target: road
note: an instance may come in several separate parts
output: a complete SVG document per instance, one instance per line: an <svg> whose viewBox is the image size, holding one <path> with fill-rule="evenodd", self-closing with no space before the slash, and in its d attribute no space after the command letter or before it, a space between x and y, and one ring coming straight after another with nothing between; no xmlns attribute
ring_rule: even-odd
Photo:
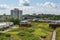
<svg viewBox="0 0 60 40"><path fill-rule="evenodd" d="M5 33L14 29L19 28L15 26L12 27L7 29L8 30L0 31L0 33Z"/></svg>
<svg viewBox="0 0 60 40"><path fill-rule="evenodd" d="M56 39L56 30L53 31L52 40L54 40Z"/></svg>

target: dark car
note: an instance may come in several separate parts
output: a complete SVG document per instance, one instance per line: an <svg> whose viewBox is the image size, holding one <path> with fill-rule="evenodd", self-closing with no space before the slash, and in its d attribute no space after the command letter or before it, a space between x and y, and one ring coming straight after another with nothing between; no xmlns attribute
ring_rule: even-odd
<svg viewBox="0 0 60 40"><path fill-rule="evenodd" d="M31 23L26 20L24 20L20 22L19 27L23 26L24 28L26 26L27 27L31 26Z"/></svg>

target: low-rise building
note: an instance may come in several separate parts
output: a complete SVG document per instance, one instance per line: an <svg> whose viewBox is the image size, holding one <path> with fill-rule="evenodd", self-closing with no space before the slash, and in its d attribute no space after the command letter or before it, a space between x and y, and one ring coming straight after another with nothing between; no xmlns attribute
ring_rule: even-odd
<svg viewBox="0 0 60 40"><path fill-rule="evenodd" d="M6 28L14 24L12 23L14 22L0 22L0 30L2 28Z"/></svg>
<svg viewBox="0 0 60 40"><path fill-rule="evenodd" d="M49 23L49 27L54 28L52 29L57 29L55 28L60 27L60 21L56 20L58 21L51 21L53 22Z"/></svg>
<svg viewBox="0 0 60 40"><path fill-rule="evenodd" d="M12 16L9 15L0 15L0 20L6 20Z"/></svg>

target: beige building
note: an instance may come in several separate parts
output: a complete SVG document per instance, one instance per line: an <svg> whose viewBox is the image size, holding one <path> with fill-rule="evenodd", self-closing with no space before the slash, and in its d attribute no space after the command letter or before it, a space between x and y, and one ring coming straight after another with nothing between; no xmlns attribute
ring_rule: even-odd
<svg viewBox="0 0 60 40"><path fill-rule="evenodd" d="M11 10L11 17L13 18L17 18L22 19L22 10L17 9L19 8L14 8L16 9Z"/></svg>

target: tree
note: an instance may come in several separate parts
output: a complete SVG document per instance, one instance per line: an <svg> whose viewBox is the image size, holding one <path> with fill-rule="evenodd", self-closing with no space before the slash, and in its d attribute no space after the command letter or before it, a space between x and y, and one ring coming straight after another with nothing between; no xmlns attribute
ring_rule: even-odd
<svg viewBox="0 0 60 40"><path fill-rule="evenodd" d="M6 21L13 22L14 22L14 18L10 18Z"/></svg>
<svg viewBox="0 0 60 40"><path fill-rule="evenodd" d="M7 21L12 22L15 24L19 24L20 23L20 19L16 18L17 19L12 18L7 19L9 20Z"/></svg>
<svg viewBox="0 0 60 40"><path fill-rule="evenodd" d="M14 18L14 24L19 24L20 23L20 19L16 18L15 20Z"/></svg>

